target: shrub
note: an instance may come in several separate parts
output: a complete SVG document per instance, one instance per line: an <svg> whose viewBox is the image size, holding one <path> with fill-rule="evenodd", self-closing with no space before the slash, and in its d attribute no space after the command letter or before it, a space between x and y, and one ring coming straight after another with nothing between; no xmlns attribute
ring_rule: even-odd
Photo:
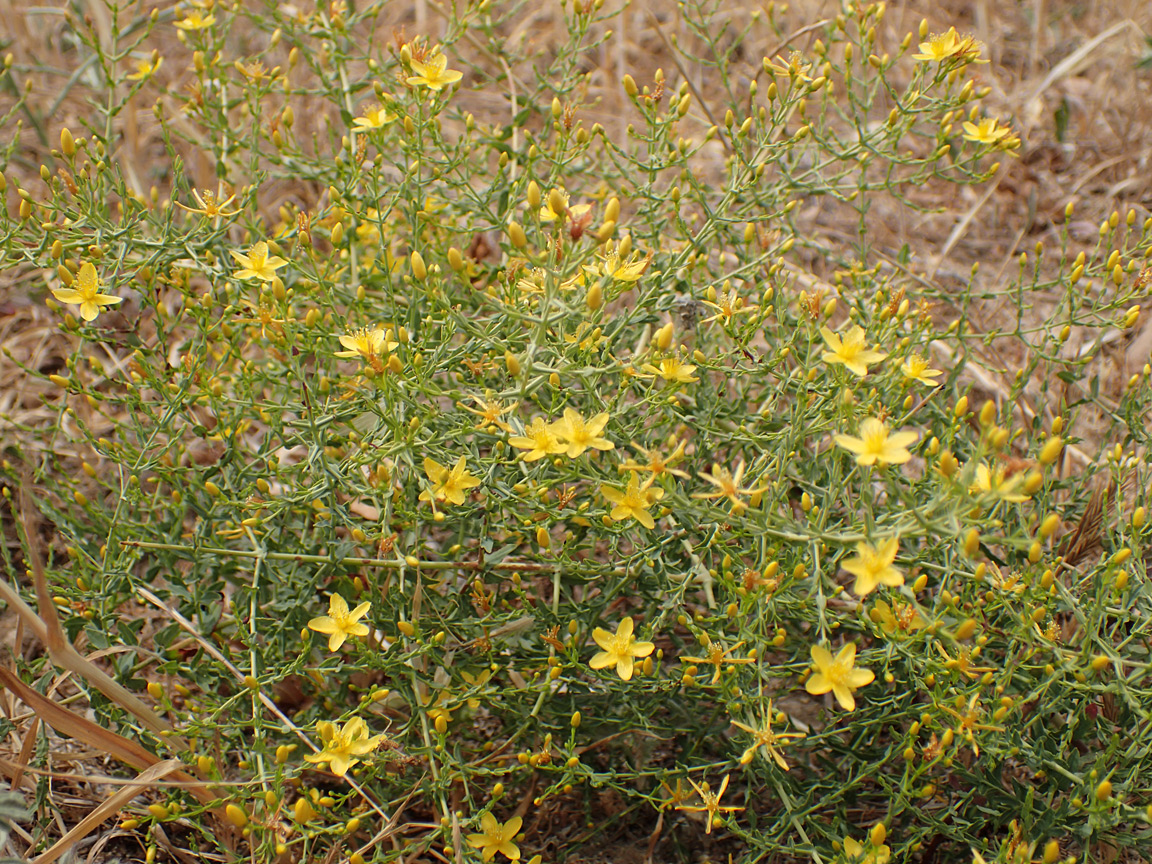
<svg viewBox="0 0 1152 864"><path fill-rule="evenodd" d="M64 130L39 183L12 184L0 234L8 272L42 273L68 354L51 374L57 422L19 456L49 492L34 502L56 528L49 578L68 638L103 653L115 676L177 726L187 749L138 725L119 700L85 690L97 722L189 766L211 795L160 787L121 817L141 837L155 820L198 856L234 850L253 860L473 860L537 855L561 861L614 842L638 842L659 860L955 861L1111 860L1117 849L1148 850L1148 593L1143 556L1147 367L1113 394L1088 375L1105 341L1135 325L1147 281L1148 225L1113 213L1090 249L1035 247L999 285L973 268L965 284L945 289L920 259L874 240L884 218L925 208L924 192L986 184L1021 144L1008 123L982 110L981 47L955 30L878 43L884 4L856 5L817 27L815 44L748 69L737 58L750 33L723 27L719 4L683 3L681 26L703 50L673 52L708 81L706 93L682 69L620 82L623 120L600 123L589 71L614 22L598 3L563 4L564 29L546 49L508 39L523 8L484 3L449 8L442 36L367 41L382 7L201 5L169 15L109 5L110 33L69 18L92 107L82 130ZM155 153L135 165L119 130L154 98ZM44 656L17 664L26 681L53 679ZM747 23L788 39L774 11ZM1097 462L1094 441L1120 441Z"/></svg>

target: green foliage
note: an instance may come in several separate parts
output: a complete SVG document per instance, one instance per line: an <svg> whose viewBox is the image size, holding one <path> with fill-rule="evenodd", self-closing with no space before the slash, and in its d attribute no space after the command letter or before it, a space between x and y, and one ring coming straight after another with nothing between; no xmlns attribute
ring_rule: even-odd
<svg viewBox="0 0 1152 864"><path fill-rule="evenodd" d="M933 40L943 59L915 59L917 38L883 49L874 5L821 25L814 48L745 69L717 4L684 3L682 64L709 83L705 94L679 72L624 83L627 129L591 124L590 63L612 20L594 5L564 5L560 43L546 52L507 41L525 6L447 4L442 40L367 41L380 7L210 6L169 22L110 5L111 43L73 19L92 110L82 134L64 136L44 183L11 190L0 233L5 268L43 273L71 353L59 375L58 421L29 453L60 540L52 570L70 636L108 655L119 680L149 692L194 747L181 755L244 812L250 860L321 860L335 845L370 862L506 853L497 834L521 815L506 840L557 859L616 836L648 839L661 813L659 860L695 860L703 847L740 861L783 860L1033 860L1055 838L1083 861L1150 846L1149 588L1144 574L1146 466L1132 454L1148 444L1146 371L1112 394L1087 375L1103 344L1136 323L1149 227L1113 215L1090 250L1035 248L1012 272L943 289L921 261L876 242L877 213L918 214L922 189L986 183L1019 144L1007 125L981 113L977 46L952 33ZM156 163L131 164L119 133L123 116L165 91L161 73L190 64L187 84L155 101ZM172 790L190 849L217 855L224 843L208 809ZM130 719L97 693L88 694L98 719L124 731ZM1091 415L1109 454L1097 462L1077 429ZM464 81L435 89L437 49ZM548 832L573 822L585 826L557 845ZM183 45L149 55L176 26ZM492 120L477 119L484 97L500 101Z"/></svg>

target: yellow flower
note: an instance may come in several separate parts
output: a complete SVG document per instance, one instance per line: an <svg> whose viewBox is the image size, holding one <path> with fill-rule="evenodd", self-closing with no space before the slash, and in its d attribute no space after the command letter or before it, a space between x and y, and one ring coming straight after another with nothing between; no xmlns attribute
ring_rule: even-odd
<svg viewBox="0 0 1152 864"><path fill-rule="evenodd" d="M613 520L620 521L631 517L650 530L656 526L651 515L646 510L663 496L664 490L658 487L652 488L655 476L640 484L638 474L632 472L625 490L621 491L611 486L601 486L600 490L605 499L614 505L610 515Z"/></svg>
<svg viewBox="0 0 1152 864"><path fill-rule="evenodd" d="M633 442L631 446L645 457L647 461L643 464L630 459L620 465L620 471L644 471L651 472L655 478L667 473L687 479L689 476L685 471L672 467L684 459L684 455L686 444L685 440L676 441L669 439L668 446L675 444L673 452L666 458L660 450L645 448Z"/></svg>
<svg viewBox="0 0 1152 864"><path fill-rule="evenodd" d="M713 642L708 634L704 634L702 638L702 645L707 653L707 657L698 657L680 656L680 661L684 663L696 663L714 665L715 669L711 683L716 685L719 681L723 670L723 664L739 665L753 663L753 658L740 658L727 656L741 646L744 642L739 642L728 648L724 648L721 644Z"/></svg>
<svg viewBox="0 0 1152 864"><path fill-rule="evenodd" d="M592 204L569 205L569 194L564 189L557 189L563 205L561 211L557 212L552 209L551 201L546 198L539 211L538 215L541 221L547 223L566 217L575 224L589 219L592 208ZM575 284L567 284L560 287L567 289L574 288ZM570 279L569 283L574 280Z"/></svg>
<svg viewBox="0 0 1152 864"><path fill-rule="evenodd" d="M920 613L913 605L899 602L894 600L891 606L883 601L877 601L869 614L872 621L880 625L881 629L888 635L894 635L898 630L904 633L911 633L926 626L926 621Z"/></svg>
<svg viewBox="0 0 1152 864"><path fill-rule="evenodd" d="M318 753L306 755L305 760L314 764L325 762L329 763L332 773L340 777L344 776L351 767L361 761L359 757L366 755L376 749L384 738L383 734L371 737L365 721L359 717L354 717L341 728L328 721L320 721L316 727L325 747Z"/></svg>
<svg viewBox="0 0 1152 864"><path fill-rule="evenodd" d="M382 105L378 104L365 109L363 115L353 119L353 127L357 130L365 130L378 129L395 120L397 116Z"/></svg>
<svg viewBox="0 0 1152 864"><path fill-rule="evenodd" d="M931 62L941 62L960 53L962 49L963 44L955 28L950 28L947 32L940 34L934 34L929 41L920 43L919 47L920 53L913 55L912 59Z"/></svg>
<svg viewBox="0 0 1152 864"><path fill-rule="evenodd" d="M853 669L857 646L853 643L845 643L834 659L826 647L814 644L811 648L811 654L816 670L807 680L805 685L807 692L813 695L821 695L831 691L842 708L848 711L855 710L855 700L853 691L874 681L874 674L870 669Z"/></svg>
<svg viewBox="0 0 1152 864"><path fill-rule="evenodd" d="M969 488L971 494L993 495L1004 501L1011 503L1017 503L1029 500L1030 496L1017 491L1024 477L1018 473L1009 478L1005 477L1005 469L1002 465L991 470L987 464L981 463L976 467L976 478Z"/></svg>
<svg viewBox="0 0 1152 864"><path fill-rule="evenodd" d="M276 270L286 265L287 261L277 256L270 256L268 244L263 241L259 241L251 247L246 255L234 250L230 250L232 256L243 268L235 273L234 277L238 279L247 279L256 278L262 281L271 282L276 278Z"/></svg>
<svg viewBox="0 0 1152 864"><path fill-rule="evenodd" d="M419 500L426 501L447 501L453 504L460 505L464 503L467 490L481 485L481 481L469 473L466 467L466 456L461 456L453 468L448 469L430 458L424 458L425 472L433 485L433 489L426 489L420 493Z"/></svg>
<svg viewBox="0 0 1152 864"><path fill-rule="evenodd" d="M869 349L866 344L864 329L857 325L853 327L842 337L825 327L821 327L820 332L829 350L822 353L822 359L828 364L842 364L850 371L859 377L864 377L868 371L868 364L882 361L888 355Z"/></svg>
<svg viewBox="0 0 1152 864"><path fill-rule="evenodd" d="M906 448L917 440L918 434L912 431L903 431L890 434L887 424L876 418L867 418L861 423L859 431L860 437L838 434L834 436L835 443L857 454L856 459L857 463L863 466L873 465L902 464L910 460L912 456Z"/></svg>
<svg viewBox="0 0 1152 864"><path fill-rule="evenodd" d="M511 431L510 425L500 419L501 415L516 408L517 402L505 405L498 400L488 401L491 397L491 391L487 391L485 400L475 396L471 398L480 406L477 410L459 402L459 407L468 412L477 416L481 419L476 423L476 428L481 429L494 426L506 432Z"/></svg>
<svg viewBox="0 0 1152 864"><path fill-rule="evenodd" d="M804 61L803 55L798 51L792 51L787 61L777 55L776 61L770 61L768 65L773 74L787 75L791 79L807 83L813 80L810 74L812 63Z"/></svg>
<svg viewBox="0 0 1152 864"><path fill-rule="evenodd" d="M614 449L614 443L600 436L610 417L606 411L596 415L586 422L580 413L571 408L566 408L562 419L553 424L551 430L566 446L566 452L569 458L577 458L587 449L591 448L603 451Z"/></svg>
<svg viewBox="0 0 1152 864"><path fill-rule="evenodd" d="M754 489L741 488L740 484L745 470L745 464L742 460L737 466L734 474L717 463L713 463L711 474L704 472L698 472L700 477L717 487L717 491L710 493L695 493L690 497L700 499L712 499L727 498L731 504L731 512L738 513L747 507L746 503L740 500L740 496L750 496L754 498L760 495L770 487L764 486Z"/></svg>
<svg viewBox="0 0 1152 864"><path fill-rule="evenodd" d="M980 47L971 35L961 37L954 28L950 28L946 33L933 35L929 41L920 43L919 48L921 53L913 55L914 60L940 63L951 58L961 59L965 62L987 63L979 59L979 53Z"/></svg>
<svg viewBox="0 0 1152 864"><path fill-rule="evenodd" d="M605 253L601 256L599 265L584 268L589 275L595 277L603 275L620 282L633 283L639 280L648 267L652 259L652 253L641 259L638 253L633 253L626 259L621 258L616 247L608 246Z"/></svg>
<svg viewBox="0 0 1152 864"><path fill-rule="evenodd" d="M698 785L689 778L689 782L700 797L702 803L698 805L677 805L676 810L706 812L708 815L707 819L706 834L710 834L713 827L721 823L720 813L745 809L740 807L720 805L720 799L724 793L729 782L729 778L726 774L718 791L713 794L708 783Z"/></svg>
<svg viewBox="0 0 1152 864"><path fill-rule="evenodd" d="M177 21L174 26L183 31L196 31L205 29L212 26L215 22L215 17L211 14L205 15L198 9L191 11L182 21Z"/></svg>
<svg viewBox="0 0 1152 864"><path fill-rule="evenodd" d="M980 144L994 145L1011 134L1011 127L1001 126L996 118L983 118L978 124L970 122L963 122L964 140Z"/></svg>
<svg viewBox="0 0 1152 864"><path fill-rule="evenodd" d="M87 261L81 267L71 286L67 288L51 288L53 295L60 302L79 305L81 317L86 321L93 321L104 306L116 305L124 301L122 297L100 293L101 281L93 264Z"/></svg>
<svg viewBox="0 0 1152 864"><path fill-rule="evenodd" d="M634 659L647 657L656 649L653 643L636 641L633 634L634 624L631 617L624 617L619 624L615 635L597 626L593 632L593 639L602 650L593 656L590 662L591 668L597 670L614 666L619 677L625 681L629 681L633 675Z"/></svg>
<svg viewBox="0 0 1152 864"><path fill-rule="evenodd" d="M567 452L568 445L560 441L553 433L550 425L546 423L542 417L536 417L525 431L525 435L508 438L508 443L514 448L530 451L522 456L525 462L537 461L549 455Z"/></svg>
<svg viewBox="0 0 1152 864"><path fill-rule="evenodd" d="M660 377L670 383L694 383L700 379L692 376L697 367L691 364L684 364L675 356L661 358L659 367L649 363L641 365L641 373L637 377L647 378Z"/></svg>
<svg viewBox="0 0 1152 864"><path fill-rule="evenodd" d="M413 59L411 63L411 68L415 75L407 78L407 84L414 86L423 86L437 93L445 87L461 80L463 76L461 72L447 69L447 58L437 50L434 54L423 62Z"/></svg>
<svg viewBox="0 0 1152 864"><path fill-rule="evenodd" d="M329 651L337 651L348 637L366 636L370 632L367 626L357 622L370 610L371 602L363 602L350 611L347 603L341 595L333 594L330 599L329 615L313 618L308 623L308 628L315 631L329 636Z"/></svg>
<svg viewBox="0 0 1152 864"><path fill-rule="evenodd" d="M388 337L392 334L379 327L371 329L363 328L339 336L339 342L346 350L335 352L334 356L347 358L360 356L369 361L388 353L397 347L399 343L393 341Z"/></svg>
<svg viewBox="0 0 1152 864"><path fill-rule="evenodd" d="M750 764L759 748L763 747L768 756L776 763L781 770L788 771L789 766L777 748L790 739L797 739L805 737L803 733L774 733L771 727L773 718L772 703L770 699L759 729L744 724L737 721L732 721L735 726L752 735L754 740L744 752L739 760L742 765Z"/></svg>
<svg viewBox="0 0 1152 864"><path fill-rule="evenodd" d="M135 65L135 71L125 76L129 80L143 80L150 77L159 69L164 59L157 53L148 59L137 61Z"/></svg>
<svg viewBox="0 0 1152 864"><path fill-rule="evenodd" d="M489 862L498 851L512 861L520 860L521 853L514 840L522 825L522 817L516 816L501 825L491 813L484 813L481 817L481 833L471 834L465 839L472 848L480 849L483 862Z"/></svg>
<svg viewBox="0 0 1152 864"><path fill-rule="evenodd" d="M758 305L744 305L744 301L738 294L735 288L720 292L717 296L717 302L706 300L701 301L702 304L716 310L716 314L705 319L700 323L708 323L719 320L726 326L731 325L737 314L748 314L759 309Z"/></svg>
<svg viewBox="0 0 1152 864"><path fill-rule="evenodd" d="M933 380L943 373L939 370L929 368L927 359L913 353L901 364L900 371L909 382L914 381L930 386L937 386L939 382Z"/></svg>
<svg viewBox="0 0 1152 864"><path fill-rule="evenodd" d="M899 569L893 566L899 543L898 538L892 536L875 547L866 542L859 542L856 547L857 556L842 562L842 567L857 577L853 590L857 596L863 596L871 592L880 584L890 587L894 587L904 584L904 575Z"/></svg>
<svg viewBox="0 0 1152 864"><path fill-rule="evenodd" d="M875 847L866 853L864 846L849 836L844 838L845 864L887 864L890 858L890 848L886 845Z"/></svg>
<svg viewBox="0 0 1152 864"><path fill-rule="evenodd" d="M229 217L235 215L240 211L225 211L225 207L233 201L235 196L230 196L222 202L217 202L214 193L208 190L203 190L203 195L193 188L192 195L199 207L195 208L188 207L180 202L174 202L181 208L193 213L199 213L209 218L222 217Z"/></svg>

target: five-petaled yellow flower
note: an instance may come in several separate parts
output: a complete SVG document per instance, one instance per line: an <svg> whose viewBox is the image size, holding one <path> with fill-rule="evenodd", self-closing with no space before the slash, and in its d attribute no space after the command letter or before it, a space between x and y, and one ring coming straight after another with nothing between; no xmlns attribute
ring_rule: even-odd
<svg viewBox="0 0 1152 864"><path fill-rule="evenodd" d="M689 475L684 471L674 467L685 458L685 449L688 442L684 439L677 441L669 439L669 447L675 445L672 453L666 457L659 449L654 448L648 449L634 442L631 446L647 459L644 464L630 458L619 466L619 471L643 471L652 473L654 477L658 477L666 473L687 479Z"/></svg>
<svg viewBox="0 0 1152 864"><path fill-rule="evenodd" d="M894 587L904 584L904 576L901 570L893 566L899 545L898 538L892 537L874 546L866 542L857 543L855 556L844 561L841 566L850 573L857 577L853 591L858 596L863 596L873 591L879 585Z"/></svg>
<svg viewBox="0 0 1152 864"><path fill-rule="evenodd" d="M638 377L648 378L659 377L669 383L693 383L700 380L692 375L697 367L691 364L686 364L674 355L660 359L658 367L650 363L646 363L641 366L641 373Z"/></svg>
<svg viewBox="0 0 1152 864"><path fill-rule="evenodd" d="M703 305L716 310L716 314L704 319L701 324L719 321L725 326L731 325L737 315L754 313L760 309L757 305L746 305L735 288L728 288L716 294L716 301L705 300L700 301ZM729 285L725 281L725 286Z"/></svg>
<svg viewBox="0 0 1152 864"><path fill-rule="evenodd" d="M332 594L328 615L314 618L308 622L308 628L315 631L329 636L329 651L337 651L348 637L366 636L369 632L369 627L358 622L371 608L371 602L360 603L356 608L351 610L343 597L338 594Z"/></svg>
<svg viewBox="0 0 1152 864"><path fill-rule="evenodd" d="M856 462L863 466L897 464L903 464L911 459L911 453L906 449L918 439L918 434L913 431L903 431L890 433L887 424L876 418L867 418L861 423L858 437L841 434L834 435L835 443L856 454Z"/></svg>
<svg viewBox="0 0 1152 864"><path fill-rule="evenodd" d="M745 470L745 463L742 461L738 463L734 474L717 463L713 463L711 474L704 472L699 472L699 476L716 487L717 491L709 493L694 493L691 497L701 499L712 499L727 498L731 505L731 513L741 513L748 506L739 496L749 496L755 499L769 488L764 486L753 489L740 488L740 484Z"/></svg>
<svg viewBox="0 0 1152 864"><path fill-rule="evenodd" d="M769 700L761 725L759 729L744 724L738 721L733 721L734 725L753 736L753 741L746 749L739 760L742 765L750 764L758 750L763 747L768 755L781 769L788 772L789 766L777 748L791 739L797 739L805 737L803 733L775 733L772 729L773 713L771 700Z"/></svg>
<svg viewBox="0 0 1152 864"><path fill-rule="evenodd" d="M979 144L995 145L1011 135L1011 128L1000 124L996 118L983 118L977 123L963 122L964 139Z"/></svg>
<svg viewBox="0 0 1152 864"><path fill-rule="evenodd" d="M635 658L645 658L652 653L655 647L653 643L636 641L633 634L634 624L632 617L624 617L619 624L615 634L598 627L593 630L593 639L602 650L592 657L589 665L594 669L601 669L615 666L617 673L622 680L628 681L632 678Z"/></svg>
<svg viewBox="0 0 1152 864"><path fill-rule="evenodd" d="M614 449L614 443L602 437L602 433L609 419L608 412L601 412L585 422L581 414L572 408L566 408L562 418L551 426L551 430L566 446L566 452L569 458L577 458L589 448L604 451Z"/></svg>
<svg viewBox="0 0 1152 864"><path fill-rule="evenodd" d="M481 833L469 834L466 839L470 846L481 851L482 861L489 862L498 851L511 860L516 861L520 859L521 853L514 840L522 825L522 818L518 816L512 818L503 824L497 821L491 813L484 813L481 817Z"/></svg>
<svg viewBox="0 0 1152 864"><path fill-rule="evenodd" d="M900 367L901 372L909 382L915 381L933 387L937 386L939 382L933 380L943 373L939 370L930 368L927 360L919 355L911 354Z"/></svg>
<svg viewBox="0 0 1152 864"><path fill-rule="evenodd" d="M807 679L805 685L807 692L813 695L821 695L831 691L842 708L852 712L856 706L853 691L872 682L875 676L871 670L854 668L856 645L852 643L845 643L834 659L829 650L821 645L812 645L811 656L817 671Z"/></svg>
<svg viewBox="0 0 1152 864"><path fill-rule="evenodd" d="M873 622L877 623L887 635L895 635L898 630L902 633L910 633L923 628L928 624L915 606L894 600L891 606L883 601L877 601L868 615Z"/></svg>
<svg viewBox="0 0 1152 864"><path fill-rule="evenodd" d="M333 774L343 777L351 767L361 761L359 757L366 755L376 749L384 738L383 734L369 737L369 730L364 720L359 717L354 717L341 728L329 721L320 721L316 726L323 743L323 749L318 753L306 755L305 760L314 764L328 762Z"/></svg>
<svg viewBox="0 0 1152 864"><path fill-rule="evenodd" d="M356 357L363 357L366 361L381 357L396 348L400 344L388 338L391 334L382 328L375 328L361 328L348 334L339 335L339 342L346 350L335 352L334 356L347 358Z"/></svg>
<svg viewBox="0 0 1152 864"><path fill-rule="evenodd" d="M664 490L659 487L653 487L654 475L641 484L637 473L633 472L630 476L626 489L622 491L610 486L601 486L600 490L605 499L614 505L609 517L618 522L632 517L645 527L652 530L656 524L647 509L664 496Z"/></svg>
<svg viewBox="0 0 1152 864"><path fill-rule="evenodd" d="M424 458L425 472L433 485L433 489L426 489L420 493L419 500L426 501L446 501L453 504L460 505L464 503L467 490L481 485L481 481L467 470L465 456L461 456L453 468L448 469L430 458Z"/></svg>
<svg viewBox="0 0 1152 864"><path fill-rule="evenodd" d="M138 60L135 64L135 71L125 76L129 80L143 80L152 76L161 66L163 58L155 51L152 56L146 60Z"/></svg>
<svg viewBox="0 0 1152 864"><path fill-rule="evenodd" d="M174 26L179 29L185 31L194 31L206 29L210 27L215 23L215 17L211 14L205 15L198 9L189 13L183 20L175 22Z"/></svg>
<svg viewBox="0 0 1152 864"><path fill-rule="evenodd" d="M742 641L726 648L721 644L714 642L708 634L704 634L700 640L707 654L705 657L680 656L680 661L684 663L701 663L715 666L712 682L713 686L720 681L723 670L723 664L741 665L755 662L753 658L732 657L728 656L742 645Z"/></svg>
<svg viewBox="0 0 1152 864"><path fill-rule="evenodd" d="M517 449L530 451L523 455L524 461L529 462L536 461L549 455L567 453L568 445L562 442L554 433L550 424L546 423L542 417L536 417L526 429L524 436L516 436L508 438L508 443Z"/></svg>
<svg viewBox="0 0 1152 864"><path fill-rule="evenodd" d="M633 253L625 259L620 256L616 247L608 246L598 265L584 267L585 271L592 277L607 276L617 281L631 283L639 281L642 276L647 269L653 257L651 253L643 258L639 257L639 253Z"/></svg>
<svg viewBox="0 0 1152 864"><path fill-rule="evenodd" d="M1030 496L1019 491L1024 478L1019 473L1007 478L1005 467L1001 465L991 469L987 464L982 463L977 466L975 479L969 488L969 492L973 494L990 494L1010 503L1017 503L1029 500Z"/></svg>
<svg viewBox="0 0 1152 864"><path fill-rule="evenodd" d="M729 777L726 775L721 783L720 787L716 792L712 792L707 782L698 785L689 777L689 782L701 798L701 805L677 805L675 809L686 811L707 812L706 834L710 834L713 827L721 824L721 813L745 809L741 807L721 805L720 800L729 784Z"/></svg>
<svg viewBox="0 0 1152 864"><path fill-rule="evenodd" d="M960 36L954 28L950 28L946 33L933 35L930 40L919 44L920 53L913 55L913 59L923 61L939 63L954 57L961 58L967 62L987 62L978 60L979 46L972 36Z"/></svg>
<svg viewBox="0 0 1152 864"><path fill-rule="evenodd" d="M100 293L101 281L93 264L87 261L81 267L71 286L67 288L51 288L52 292L56 300L64 303L80 305L80 316L86 321L93 321L104 306L116 305L124 301L122 297Z"/></svg>
<svg viewBox="0 0 1152 864"><path fill-rule="evenodd" d="M882 361L888 355L867 348L864 329L858 325L853 327L842 337L825 327L820 328L821 335L829 350L822 353L822 359L829 364L842 364L850 371L859 377L864 377L868 371L868 364Z"/></svg>
<svg viewBox="0 0 1152 864"><path fill-rule="evenodd" d="M202 194L193 188L192 195L199 207L195 208L188 207L180 202L174 202L180 207L189 212L201 214L208 218L229 217L237 214L240 210L228 211L224 209L235 199L234 195L230 196L222 202L218 202L214 193L209 190L204 190Z"/></svg>
<svg viewBox="0 0 1152 864"><path fill-rule="evenodd" d="M493 399L491 391L486 391L484 398L476 396L471 397L479 407L473 408L458 402L458 407L481 418L476 422L476 428L492 432L494 427L506 432L511 431L511 426L506 422L500 419L502 415L515 409L519 403L514 401L506 405L499 400Z"/></svg>
<svg viewBox="0 0 1152 864"><path fill-rule="evenodd" d="M378 104L364 109L364 114L353 119L353 127L357 130L365 130L378 129L395 120L397 115L393 113L384 105Z"/></svg>
<svg viewBox="0 0 1152 864"><path fill-rule="evenodd" d="M276 270L286 265L287 261L277 256L270 256L268 244L262 240L251 246L246 255L234 250L230 250L232 257L243 267L233 275L238 279L250 279L254 278L267 282L272 282L276 277Z"/></svg>
<svg viewBox="0 0 1152 864"><path fill-rule="evenodd" d="M447 69L447 58L437 49L434 54L423 61L412 59L411 68L415 74L407 79L408 84L414 86L423 86L435 92L439 92L445 87L461 80L463 76L460 71Z"/></svg>

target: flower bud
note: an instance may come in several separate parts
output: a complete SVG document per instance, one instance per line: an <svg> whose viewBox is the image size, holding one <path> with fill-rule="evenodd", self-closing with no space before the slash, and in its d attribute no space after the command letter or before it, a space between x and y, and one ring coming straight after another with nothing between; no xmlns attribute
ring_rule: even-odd
<svg viewBox="0 0 1152 864"><path fill-rule="evenodd" d="M248 816L244 809L235 804L228 804L225 809L225 815L228 821L234 826L239 829L243 829L248 823Z"/></svg>
<svg viewBox="0 0 1152 864"><path fill-rule="evenodd" d="M411 265L414 277L419 281L423 281L427 275L427 268L423 258L419 251L413 250L410 257Z"/></svg>
<svg viewBox="0 0 1152 864"><path fill-rule="evenodd" d="M883 846L886 838L886 827L881 821L874 825L869 834L869 838L872 845L877 848Z"/></svg>
<svg viewBox="0 0 1152 864"><path fill-rule="evenodd" d="M567 211L567 206L564 199L564 195L557 189L553 188L549 193L548 198L548 207L559 217L563 217Z"/></svg>
<svg viewBox="0 0 1152 864"><path fill-rule="evenodd" d="M1063 447L1063 440L1057 435L1052 435L1041 449L1039 456L1039 460L1042 465L1048 465L1053 463L1059 456Z"/></svg>
<svg viewBox="0 0 1152 864"><path fill-rule="evenodd" d="M586 302L587 306L590 311L596 311L600 309L603 304L603 293L602 288L599 282L593 282L589 287L586 297Z"/></svg>
<svg viewBox="0 0 1152 864"><path fill-rule="evenodd" d="M605 208L605 222L616 222L619 220L620 206L620 200L616 197L612 197L608 202Z"/></svg>
<svg viewBox="0 0 1152 864"><path fill-rule="evenodd" d="M526 235L522 227L517 223L513 221L508 223L507 230L508 237L515 248L522 249L526 247L527 243Z"/></svg>

